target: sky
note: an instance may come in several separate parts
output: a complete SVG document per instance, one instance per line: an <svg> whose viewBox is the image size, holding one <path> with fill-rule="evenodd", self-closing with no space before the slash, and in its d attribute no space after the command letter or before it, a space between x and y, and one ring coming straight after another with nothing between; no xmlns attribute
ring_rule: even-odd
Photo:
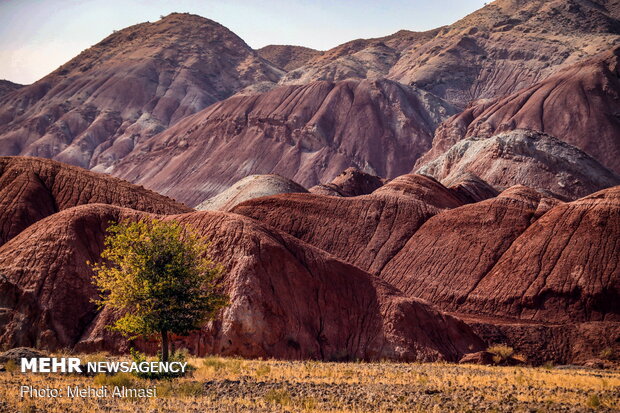
<svg viewBox="0 0 620 413"><path fill-rule="evenodd" d="M242 38L254 49L271 44L291 44L326 50L353 39L385 36L402 29L423 31L452 23L483 6L485 1L473 0L288 0L47 0L0 0L0 78L23 84L29 84L41 78L89 47L99 42L115 30L146 21L154 21L172 12L188 12L212 19L224 25Z"/></svg>

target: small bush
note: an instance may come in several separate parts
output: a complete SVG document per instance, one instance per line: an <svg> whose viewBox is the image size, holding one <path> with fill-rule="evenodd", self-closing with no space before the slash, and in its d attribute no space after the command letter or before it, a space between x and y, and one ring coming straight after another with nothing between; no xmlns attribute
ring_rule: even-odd
<svg viewBox="0 0 620 413"><path fill-rule="evenodd" d="M596 408L600 407L601 403L599 396L596 394L592 394L588 397L587 402L587 406L591 407L592 408Z"/></svg>
<svg viewBox="0 0 620 413"><path fill-rule="evenodd" d="M4 367L7 372L12 373L18 372L20 371L20 367L18 365L15 361L11 359L6 362Z"/></svg>
<svg viewBox="0 0 620 413"><path fill-rule="evenodd" d="M599 358L605 360L612 360L614 355L613 349L611 347L607 347L607 348L602 349L599 354Z"/></svg>
<svg viewBox="0 0 620 413"><path fill-rule="evenodd" d="M486 350L493 355L493 361L498 364L505 362L513 356L514 352L514 348L501 344L491 346Z"/></svg>
<svg viewBox="0 0 620 413"><path fill-rule="evenodd" d="M107 375L103 373L98 374L94 377L94 381L95 385L100 386L105 386L132 387L134 383L134 379L130 373L121 373L123 372L112 375Z"/></svg>

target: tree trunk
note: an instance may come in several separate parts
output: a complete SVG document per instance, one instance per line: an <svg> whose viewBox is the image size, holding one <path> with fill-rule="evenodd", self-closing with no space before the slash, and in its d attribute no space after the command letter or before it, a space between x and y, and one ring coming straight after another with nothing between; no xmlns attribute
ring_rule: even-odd
<svg viewBox="0 0 620 413"><path fill-rule="evenodd" d="M166 330L162 330L164 331L161 331L161 354L162 362L167 362L169 358L169 350L168 333Z"/></svg>

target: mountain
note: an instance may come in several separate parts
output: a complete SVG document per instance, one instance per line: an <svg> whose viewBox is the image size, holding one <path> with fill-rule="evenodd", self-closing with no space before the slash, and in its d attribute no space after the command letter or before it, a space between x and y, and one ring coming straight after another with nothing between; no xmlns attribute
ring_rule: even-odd
<svg viewBox="0 0 620 413"><path fill-rule="evenodd" d="M290 71L281 79L280 84L305 84L320 80L327 80L336 81L350 79L366 79L375 80L387 76L391 68L398 60L402 50L409 47L414 48L433 38L439 30L433 30L425 32L415 32L402 30L391 35L379 38L369 39L359 39L348 42L331 49L309 60L302 66Z"/></svg>
<svg viewBox="0 0 620 413"><path fill-rule="evenodd" d="M369 195L349 198L302 194L288 194L252 200L238 205L232 212L248 216L297 237L383 279L409 296L423 299L465 320L488 342L503 342L524 352L534 364L552 360L565 363L591 358L620 335L620 309L617 305L620 288L620 275L615 267L618 255L616 243L619 185L569 203L564 203L525 186L513 186L496 197L465 205L460 201L462 184L482 190L484 182L472 175L459 177L456 189L446 188L431 178L418 175L406 175L388 183ZM600 340L601 334L612 341Z"/></svg>
<svg viewBox="0 0 620 413"><path fill-rule="evenodd" d="M380 39L359 39L334 48L284 76L280 82L288 84L303 83L318 80L341 80L349 78L370 78L385 77L406 84L419 86L460 107L464 107L472 100L502 96L519 90L545 78L564 65L572 63L607 49L612 45L620 45L620 9L614 0L585 1L581 0L497 0L451 25L421 33L402 31Z"/></svg>
<svg viewBox="0 0 620 413"><path fill-rule="evenodd" d="M382 271L383 278L410 295L427 299L445 309L479 315L493 315L545 322L620 321L620 311L617 296L620 292L620 274L615 267L619 252L615 242L617 238L620 188L616 186L569 203L548 202L537 192L523 187L513 187L496 198L444 212L429 219L415 234ZM477 257L474 261L463 257Z"/></svg>
<svg viewBox="0 0 620 413"><path fill-rule="evenodd" d="M292 237L250 219L238 215L206 211L166 217L191 226L211 239L211 253L225 268L222 283L231 303L217 318L189 337L173 339L198 355L212 354L289 359L350 360L374 360L389 359L413 361L458 360L465 352L484 347L482 341L460 320L439 312L424 302L405 297L396 289L362 271ZM87 260L97 260L102 249L105 230L110 221L146 218L147 214L114 206L97 204L81 206L62 211L35 224L0 248L0 266L3 270L0 286L4 327L0 335L0 344L11 346L36 345L45 349L74 348L78 351L127 351L128 341L104 327L115 315L104 308L100 313L91 301L97 293L90 281L91 271L86 264ZM149 349L147 342L138 347Z"/></svg>
<svg viewBox="0 0 620 413"><path fill-rule="evenodd" d="M268 224L332 254L372 274L378 274L425 221L445 209L459 207L463 204L456 194L432 178L420 175L404 175L390 182L368 195L353 197L338 197L309 194L286 194L247 201L232 209L232 212L250 217Z"/></svg>
<svg viewBox="0 0 620 413"><path fill-rule="evenodd" d="M25 86L23 85L11 82L7 80L0 80L0 97L1 97L21 88Z"/></svg>
<svg viewBox="0 0 620 413"><path fill-rule="evenodd" d="M105 203L152 213L165 214L172 214L192 211L191 209L169 198L110 176L91 172L82 169L46 159L23 157L0 157L0 245L14 237L30 225L54 213L79 205L98 203Z"/></svg>
<svg viewBox="0 0 620 413"><path fill-rule="evenodd" d="M616 173L620 173L620 91L620 46L591 58L560 70L553 76L511 95L493 100L474 103L463 112L450 118L438 128L430 151L417 161L417 166L421 166L438 157L460 139L473 136L482 137L489 137L496 133L518 129L529 129L547 133L582 150Z"/></svg>
<svg viewBox="0 0 620 413"><path fill-rule="evenodd" d="M256 198L284 193L303 193L308 191L298 184L290 180L279 175L251 175L240 180L224 191L219 194L200 203L196 208L198 210L214 210L229 211L241 202Z"/></svg>
<svg viewBox="0 0 620 413"><path fill-rule="evenodd" d="M126 155L137 145L181 119L233 94L248 85L260 81L276 82L283 72L263 59L240 38L216 22L194 15L173 13L154 23L143 23L115 32L96 45L86 50L44 78L9 95L0 104L0 153L6 155L24 155L51 158L90 169L106 171L110 164Z"/></svg>
<svg viewBox="0 0 620 413"><path fill-rule="evenodd" d="M222 191L240 179L253 174L279 174L307 187L331 180L351 165L369 174L390 178L409 172L417 158L430 149L432 136L437 125L455 112L454 108L428 92L387 80L363 81L348 80L340 82L317 82L301 86L283 86L262 94L231 97L181 121L164 132L140 144L112 169L112 174L194 205Z"/></svg>
<svg viewBox="0 0 620 413"><path fill-rule="evenodd" d="M442 155L416 171L418 173L431 176L441 181L452 181L460 175L471 173L487 182L500 191L518 184L524 185L563 200L574 200L609 187L620 185L620 175L608 170L593 158L576 148L545 134L531 131L516 130L486 138L471 137L460 141Z"/></svg>
<svg viewBox="0 0 620 413"><path fill-rule="evenodd" d="M303 65L313 58L322 55L323 52L309 48L300 46L282 45L269 45L256 50L259 55L264 59L270 62L277 67L287 72L295 69Z"/></svg>
<svg viewBox="0 0 620 413"><path fill-rule="evenodd" d="M341 196L349 197L369 194L383 185L385 180L376 176L363 172L355 168L348 168L330 182L325 184L320 184L309 189L309 192L322 195Z"/></svg>

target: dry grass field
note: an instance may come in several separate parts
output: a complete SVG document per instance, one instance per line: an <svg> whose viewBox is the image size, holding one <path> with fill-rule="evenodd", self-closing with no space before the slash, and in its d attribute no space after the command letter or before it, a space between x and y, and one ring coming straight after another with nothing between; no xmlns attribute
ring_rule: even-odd
<svg viewBox="0 0 620 413"><path fill-rule="evenodd" d="M327 363L308 361L295 362L250 360L211 357L204 359L190 358L190 363L196 368L191 377L173 380L149 381L126 374L93 377L53 374L21 374L15 365L7 365L7 372L0 372L0 412L88 412L92 411L123 412L240 412L244 411L271 412L307 411L354 412L442 412L446 411L465 412L555 412L620 411L620 371L551 367L494 367L437 363L421 364L389 363ZM21 385L56 388L71 386L146 388L156 387L157 397L147 398L20 398L19 391ZM90 355L82 358L102 357Z"/></svg>

